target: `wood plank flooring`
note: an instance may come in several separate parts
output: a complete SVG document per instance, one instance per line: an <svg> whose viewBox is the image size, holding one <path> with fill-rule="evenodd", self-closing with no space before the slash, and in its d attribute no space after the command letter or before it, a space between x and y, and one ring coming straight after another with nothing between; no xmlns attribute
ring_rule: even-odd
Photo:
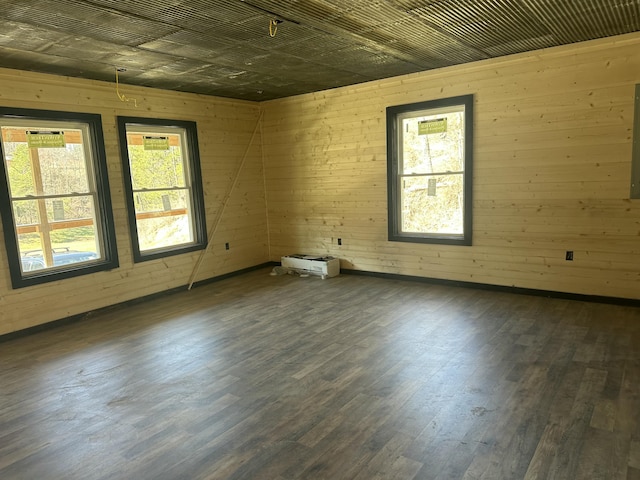
<svg viewBox="0 0 640 480"><path fill-rule="evenodd" d="M329 479L333 480L448 479L479 480L522 479L640 479L640 309L349 275L329 279L270 276L268 268L133 306L105 310L79 322L0 342L0 478L4 480L111 479Z"/></svg>

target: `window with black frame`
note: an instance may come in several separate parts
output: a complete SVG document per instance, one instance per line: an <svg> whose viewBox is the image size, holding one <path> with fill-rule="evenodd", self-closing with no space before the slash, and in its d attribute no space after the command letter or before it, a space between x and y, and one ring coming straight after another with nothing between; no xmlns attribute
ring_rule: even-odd
<svg viewBox="0 0 640 480"><path fill-rule="evenodd" d="M13 288L18 288L119 267L118 262L101 120L100 115L90 114L0 107L0 143L3 165L0 171L0 181L3 185L0 210L2 218L7 255Z"/></svg>
<svg viewBox="0 0 640 480"><path fill-rule="evenodd" d="M397 106L387 108L388 205L389 227L389 240L396 241L461 245L471 245L472 233L473 95L455 97Z"/></svg>
<svg viewBox="0 0 640 480"><path fill-rule="evenodd" d="M118 123L130 228L132 240L134 261L139 262L206 248L206 236L205 215L196 126L195 122L131 117L118 117Z"/></svg>

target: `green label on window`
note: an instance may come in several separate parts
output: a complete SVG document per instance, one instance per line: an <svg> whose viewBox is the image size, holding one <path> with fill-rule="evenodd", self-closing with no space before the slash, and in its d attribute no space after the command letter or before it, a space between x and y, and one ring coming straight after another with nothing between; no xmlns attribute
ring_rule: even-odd
<svg viewBox="0 0 640 480"><path fill-rule="evenodd" d="M418 123L418 131L419 135L423 135L441 133L445 133L447 130L447 121L446 117L441 119L431 120L422 121Z"/></svg>
<svg viewBox="0 0 640 480"><path fill-rule="evenodd" d="M40 131L26 131L27 143L29 148L64 148L66 145L63 132L57 131L44 132Z"/></svg>
<svg viewBox="0 0 640 480"><path fill-rule="evenodd" d="M143 142L144 150L169 150L169 137L165 136L143 136Z"/></svg>

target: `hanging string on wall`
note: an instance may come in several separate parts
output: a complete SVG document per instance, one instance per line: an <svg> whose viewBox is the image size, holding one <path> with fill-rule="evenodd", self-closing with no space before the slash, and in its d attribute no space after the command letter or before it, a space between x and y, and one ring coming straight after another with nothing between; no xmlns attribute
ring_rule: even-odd
<svg viewBox="0 0 640 480"><path fill-rule="evenodd" d="M126 97L125 95L120 93L119 88L119 73L121 72L125 72L126 68L119 67L115 67L115 77L116 89L116 93L121 102L133 102L135 107L137 107L137 100L135 99Z"/></svg>
<svg viewBox="0 0 640 480"><path fill-rule="evenodd" d="M269 34L271 38L275 37L277 32L278 26L279 24L283 23L283 21L279 19L274 18L270 20L269 27Z"/></svg>

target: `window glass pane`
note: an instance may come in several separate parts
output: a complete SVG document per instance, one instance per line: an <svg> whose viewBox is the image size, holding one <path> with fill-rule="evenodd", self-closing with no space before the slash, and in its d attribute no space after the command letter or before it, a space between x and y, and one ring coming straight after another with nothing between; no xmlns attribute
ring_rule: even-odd
<svg viewBox="0 0 640 480"><path fill-rule="evenodd" d="M34 200L21 200L12 202L15 223L18 228L18 233L20 233L20 227L23 227L31 225L38 225L40 221L37 202Z"/></svg>
<svg viewBox="0 0 640 480"><path fill-rule="evenodd" d="M127 137L132 186L134 190L170 187L182 187L186 186L181 140L181 135L177 134L155 133L128 133Z"/></svg>
<svg viewBox="0 0 640 480"><path fill-rule="evenodd" d="M189 243L191 240L189 225L189 220L187 215L176 215L171 217L157 217L145 218L138 220L137 224L140 246L140 250L150 250L161 249L181 244Z"/></svg>
<svg viewBox="0 0 640 480"><path fill-rule="evenodd" d="M29 149L38 157L42 179L42 190L45 195L63 195L71 192L78 193L85 193L89 191L86 161L82 144L74 143L67 143L65 147L61 148L49 148ZM82 138L78 130L72 139L80 142Z"/></svg>
<svg viewBox="0 0 640 480"><path fill-rule="evenodd" d="M86 252L91 255L75 256L76 261L83 261L89 258L94 259L99 258L99 248L94 228L91 226L77 226L79 227L58 228L51 234L54 253L63 251Z"/></svg>
<svg viewBox="0 0 640 480"><path fill-rule="evenodd" d="M81 196L79 197L48 199L41 201L44 209L46 220L41 222L39 214L39 200L21 200L13 202L13 206L18 244L22 262L23 272L35 270L34 265L42 265L37 269L87 261L101 258L97 231L95 222L91 215L93 211L93 196Z"/></svg>
<svg viewBox="0 0 640 480"><path fill-rule="evenodd" d="M75 250L64 247L60 247L52 249L52 255L51 259L47 258L44 250L35 249L24 252L21 256L21 266L23 273L27 274L31 272L42 270L48 268L53 269L85 263L92 262L98 259L97 255L94 251L88 250Z"/></svg>
<svg viewBox="0 0 640 480"><path fill-rule="evenodd" d="M93 218L94 206L93 196L89 195L81 195L77 196L61 197L45 200L45 204L48 222L53 224L57 222L64 223L73 223L77 226L93 226L94 222Z"/></svg>
<svg viewBox="0 0 640 480"><path fill-rule="evenodd" d="M0 205L12 281L15 288L117 267L118 263L114 237L100 116L89 114L4 108L0 107L0 125L4 168L0 171L6 187L4 201Z"/></svg>
<svg viewBox="0 0 640 480"><path fill-rule="evenodd" d="M188 194L187 190L182 189L178 190L140 191L135 193L136 214L140 216L145 213L152 212L156 212L160 216L169 216L177 213L182 214L186 213L189 205Z"/></svg>
<svg viewBox="0 0 640 480"><path fill-rule="evenodd" d="M176 245L190 243L194 241L189 212L188 192L184 190L172 191L136 192L136 211L138 239L141 250L147 250L160 249Z"/></svg>
<svg viewBox="0 0 640 480"><path fill-rule="evenodd" d="M401 197L402 213L402 231L406 233L425 233L445 235L462 235L464 223L463 210L464 203L463 174L454 175L407 177L402 179Z"/></svg>
<svg viewBox="0 0 640 480"><path fill-rule="evenodd" d="M32 195L58 195L70 192L80 193L89 191L87 167L83 144L83 136L81 131L70 129L59 133L62 139L63 146L29 147L29 138L36 132L42 132L43 128L28 128L2 127L3 138L10 138L14 141L7 141L3 143L6 153L7 170L12 198Z"/></svg>
<svg viewBox="0 0 640 480"><path fill-rule="evenodd" d="M464 115L462 111L448 113L428 114L424 113L402 119L402 174L442 173L447 172L461 172L464 168Z"/></svg>
<svg viewBox="0 0 640 480"><path fill-rule="evenodd" d="M3 145L10 188L10 193L12 197L23 197L35 195L35 187L33 175L32 164L30 159L29 150L26 143L21 143L10 141L5 141ZM9 134L8 129L2 127L3 138L12 138L14 135Z"/></svg>
<svg viewBox="0 0 640 480"><path fill-rule="evenodd" d="M67 143L65 147L29 147L28 138L25 134L30 131L22 129L22 142L6 142L12 144L12 154L7 162L7 171L12 197L37 196L36 200L12 200L13 211L19 250L23 252L33 250L33 241L20 235L34 232L43 237L37 240L37 249L43 249L60 247L61 242L66 244L76 242L75 238L61 237L61 231L81 227L89 231L92 246L90 250L95 250L97 233L94 218L94 199L92 195L77 195L89 188L83 145ZM82 131L74 130L67 137L76 142L82 142ZM14 129L13 140L19 139L14 132L18 129ZM76 246L63 245L68 249ZM82 233L83 239L88 234Z"/></svg>
<svg viewBox="0 0 640 480"><path fill-rule="evenodd" d="M121 144L121 150L133 254L135 263L202 249L206 247L206 227L196 123L187 121L154 119L135 117L118 117L118 126Z"/></svg>
<svg viewBox="0 0 640 480"><path fill-rule="evenodd" d="M472 229L473 129L473 94L455 97L430 100L417 103L387 107L388 217L389 241L395 241L455 245L472 245Z"/></svg>

